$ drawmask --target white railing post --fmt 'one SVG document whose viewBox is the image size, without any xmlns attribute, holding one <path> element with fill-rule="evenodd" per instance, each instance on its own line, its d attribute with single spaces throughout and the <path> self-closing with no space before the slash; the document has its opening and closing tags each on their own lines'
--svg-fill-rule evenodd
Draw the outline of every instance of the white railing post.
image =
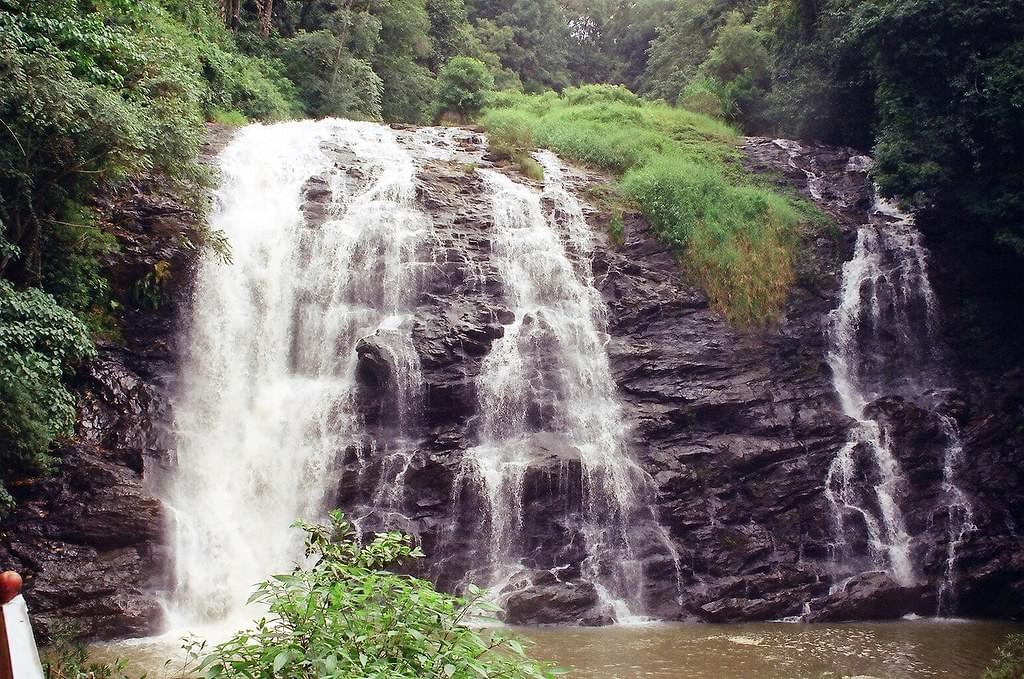
<svg viewBox="0 0 1024 679">
<path fill-rule="evenodd" d="M 21 576 L 12 570 L 0 573 L 0 641 L 0 679 L 43 679 L 43 671 L 31 626 L 26 602 L 21 594 L 22 580 Z"/>
</svg>

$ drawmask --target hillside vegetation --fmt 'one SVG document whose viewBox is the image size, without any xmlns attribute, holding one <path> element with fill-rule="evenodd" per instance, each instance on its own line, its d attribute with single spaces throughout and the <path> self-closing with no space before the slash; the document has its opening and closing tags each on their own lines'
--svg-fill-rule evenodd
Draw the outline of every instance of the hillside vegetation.
<svg viewBox="0 0 1024 679">
<path fill-rule="evenodd" d="M 739 152 L 737 133 L 721 121 L 666 104 L 644 101 L 623 87 L 593 85 L 567 89 L 561 96 L 551 93 L 544 95 L 500 94 L 494 97 L 480 121 L 490 133 L 492 149 L 516 159 L 534 146 L 549 148 L 564 157 L 619 176 L 621 197 L 644 215 L 659 236 L 681 256 L 690 275 L 707 290 L 714 305 L 739 324 L 754 325 L 770 321 L 780 310 L 794 278 L 794 263 L 799 243 L 798 225 L 809 221 L 810 213 L 805 206 L 753 185 L 736 163 Z"/>
</svg>

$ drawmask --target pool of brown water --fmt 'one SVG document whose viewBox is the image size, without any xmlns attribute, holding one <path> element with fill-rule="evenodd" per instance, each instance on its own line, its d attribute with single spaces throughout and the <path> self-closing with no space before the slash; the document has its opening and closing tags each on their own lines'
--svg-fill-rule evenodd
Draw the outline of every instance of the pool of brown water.
<svg viewBox="0 0 1024 679">
<path fill-rule="evenodd" d="M 694 624 L 656 624 L 599 628 L 520 628 L 515 631 L 534 642 L 530 655 L 551 660 L 570 671 L 572 679 L 797 679 L 846 678 L 913 679 L 931 677 L 950 679 L 978 679 L 993 657 L 996 647 L 1010 634 L 1024 632 L 1024 626 L 1007 623 L 954 620 L 919 620 L 884 623 L 855 623 L 839 625 L 811 625 L 780 623 L 761 623 L 718 625 Z M 181 662 L 164 663 L 178 652 L 179 640 L 170 637 L 103 644 L 93 648 L 94 659 L 108 661 L 120 656 L 129 659 L 129 671 L 154 678 L 179 668 Z"/>
</svg>

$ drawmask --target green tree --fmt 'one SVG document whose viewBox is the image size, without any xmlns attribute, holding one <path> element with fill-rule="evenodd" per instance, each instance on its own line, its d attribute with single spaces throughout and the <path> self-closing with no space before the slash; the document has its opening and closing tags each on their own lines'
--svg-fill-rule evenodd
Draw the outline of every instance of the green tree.
<svg viewBox="0 0 1024 679">
<path fill-rule="evenodd" d="M 429 17 L 429 36 L 431 44 L 430 66 L 433 71 L 437 72 L 455 56 L 467 54 L 467 44 L 473 41 L 472 29 L 468 21 L 468 13 L 463 0 L 428 0 L 426 6 L 427 13 Z"/>
<path fill-rule="evenodd" d="M 760 131 L 766 127 L 763 115 L 765 95 L 770 84 L 769 71 L 769 54 L 764 44 L 762 34 L 751 25 L 745 22 L 741 12 L 732 12 L 717 33 L 715 42 L 706 59 L 698 69 L 697 83 L 691 81 L 684 90 L 683 96 L 692 106 L 701 91 L 716 93 L 720 101 L 722 113 L 727 120 L 741 123 L 750 131 Z"/>
<path fill-rule="evenodd" d="M 688 82 L 695 77 L 698 67 L 705 59 L 712 43 L 714 32 L 718 24 L 718 18 L 712 15 L 713 0 L 686 0 L 679 3 L 669 15 L 665 24 L 658 27 L 656 36 L 650 45 L 647 65 L 641 83 L 641 91 L 648 95 L 674 102 Z"/>
<path fill-rule="evenodd" d="M 392 0 L 388 2 L 370 4 L 370 12 L 379 19 L 381 26 L 380 43 L 372 61 L 374 68 L 383 82 L 382 108 L 385 119 L 416 123 L 422 123 L 429 119 L 430 111 L 435 92 L 434 76 L 427 66 L 431 55 L 431 44 L 429 36 L 430 20 L 426 8 L 426 0 Z"/>
<path fill-rule="evenodd" d="M 540 91 L 547 88 L 561 89 L 569 84 L 569 76 L 567 64 L 568 27 L 563 9 L 553 0 L 477 0 L 471 4 L 471 15 L 478 24 L 482 20 L 490 21 L 494 27 L 507 30 L 507 40 L 501 43 L 484 41 L 488 48 L 497 53 L 503 65 L 516 73 L 528 91 Z"/>
<path fill-rule="evenodd" d="M 640 88 L 641 79 L 647 67 L 649 49 L 657 34 L 658 29 L 667 19 L 669 13 L 675 5 L 675 0 L 626 0 L 619 4 L 603 26 L 605 49 L 613 55 L 614 70 L 609 76 L 608 81 L 624 84 L 637 92 Z"/>
<path fill-rule="evenodd" d="M 284 42 L 282 54 L 286 74 L 295 83 L 309 114 L 318 117 L 331 116 L 377 120 L 381 118 L 383 84 L 369 63 L 352 56 L 338 36 L 326 29 L 312 32 L 301 31 Z"/>
<path fill-rule="evenodd" d="M 442 68 L 438 78 L 438 87 L 437 104 L 440 112 L 454 112 L 464 116 L 476 115 L 484 106 L 487 95 L 494 88 L 494 79 L 484 62 L 468 57 L 454 57 Z"/>
<path fill-rule="evenodd" d="M 198 670 L 210 678 L 299 677 L 392 677 L 465 679 L 483 677 L 518 679 L 552 677 L 551 669 L 527 659 L 521 642 L 498 632 L 480 633 L 468 626 L 487 608 L 478 597 L 468 600 L 436 591 L 430 582 L 384 570 L 423 555 L 406 536 L 396 533 L 378 534 L 363 548 L 339 511 L 331 514 L 331 525 L 295 524 L 306 532 L 306 555 L 313 565 L 298 568 L 290 574 L 276 576 L 258 586 L 250 601 L 268 607 L 268 615 L 203 657 Z M 189 647 L 197 656 L 205 651 L 200 645 Z"/>
<path fill-rule="evenodd" d="M 618 0 L 563 0 L 562 4 L 567 18 L 569 44 L 567 66 L 572 75 L 573 82 L 577 84 L 584 83 L 607 82 L 612 80 L 616 65 L 615 60 L 617 55 L 611 50 L 606 33 L 606 25 L 617 9 Z"/>
</svg>

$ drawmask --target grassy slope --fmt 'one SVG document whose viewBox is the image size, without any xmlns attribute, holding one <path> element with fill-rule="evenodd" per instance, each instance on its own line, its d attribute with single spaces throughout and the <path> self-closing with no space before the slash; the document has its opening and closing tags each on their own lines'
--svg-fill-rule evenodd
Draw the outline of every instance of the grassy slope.
<svg viewBox="0 0 1024 679">
<path fill-rule="evenodd" d="M 622 88 L 588 86 L 567 91 L 560 97 L 554 93 L 531 95 L 501 93 L 493 97 L 480 122 L 491 135 L 492 148 L 512 156 L 534 146 L 546 147 L 571 160 L 616 174 L 623 198 L 645 216 L 658 235 L 675 249 L 696 281 L 707 290 L 714 306 L 740 325 L 758 325 L 776 318 L 792 285 L 800 225 L 813 219 L 807 206 L 755 185 L 739 166 L 738 133 L 720 121 L 662 103 L 644 102 Z"/>
</svg>

